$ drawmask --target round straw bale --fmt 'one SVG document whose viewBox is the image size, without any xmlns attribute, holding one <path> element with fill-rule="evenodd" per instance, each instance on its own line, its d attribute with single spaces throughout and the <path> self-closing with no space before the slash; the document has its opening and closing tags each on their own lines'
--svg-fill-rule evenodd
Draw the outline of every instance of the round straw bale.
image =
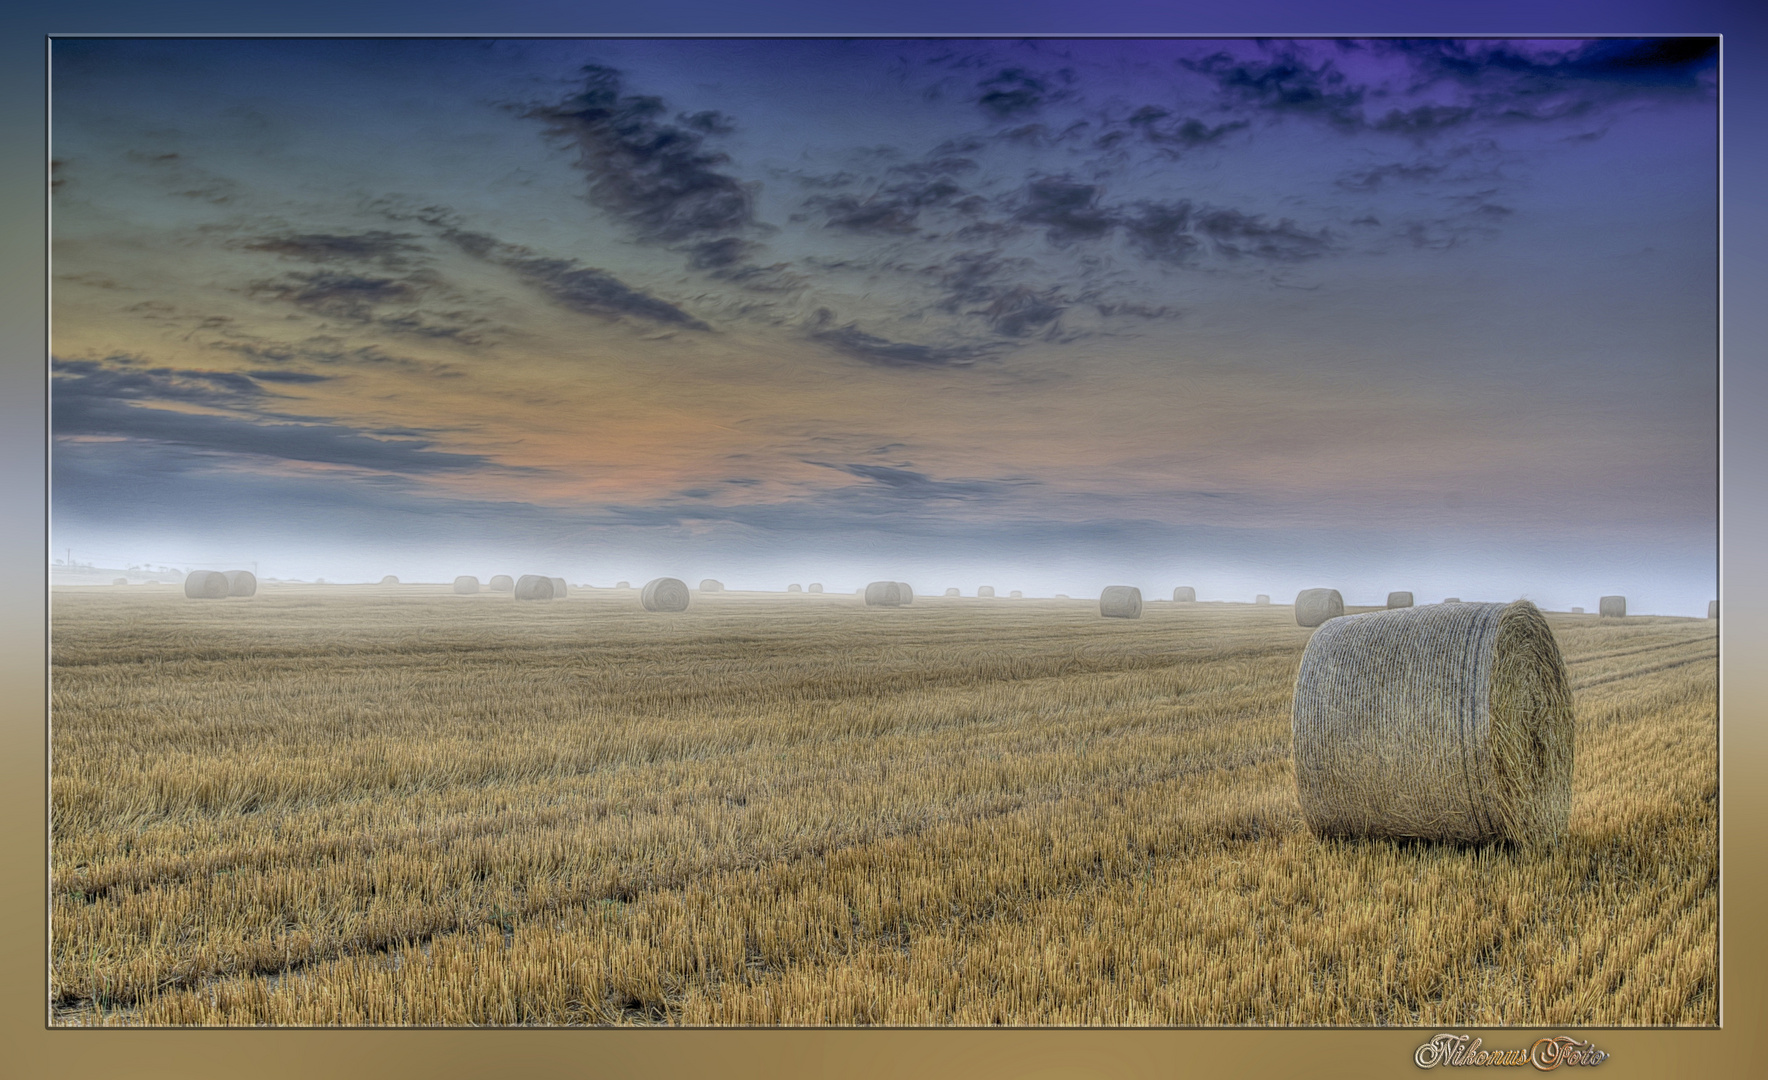
<svg viewBox="0 0 1768 1080">
<path fill-rule="evenodd" d="M 961 594 L 959 589 L 954 587 L 946 588 L 944 595 L 947 597 L 959 597 Z"/>
<path fill-rule="evenodd" d="M 219 572 L 198 570 L 190 572 L 184 579 L 184 593 L 187 598 L 212 599 L 223 599 L 229 595 L 229 584 L 225 575 Z"/>
<path fill-rule="evenodd" d="M 996 595 L 994 587 L 990 586 L 980 586 L 977 591 L 978 598 L 991 598 Z"/>
<path fill-rule="evenodd" d="M 1100 599 L 1100 616 L 1105 617 L 1139 619 L 1142 612 L 1142 597 L 1138 587 L 1128 586 L 1109 586 L 1102 591 Z"/>
<path fill-rule="evenodd" d="M 819 583 L 813 583 L 808 586 L 808 593 L 821 594 L 823 591 L 823 586 Z"/>
<path fill-rule="evenodd" d="M 125 577 L 114 578 L 112 584 L 115 586 L 128 584 L 128 579 Z"/>
<path fill-rule="evenodd" d="M 1707 618 L 1712 619 L 1718 618 L 1718 602 L 1716 599 L 1709 602 Z M 120 578 L 119 583 L 122 583 Z"/>
<path fill-rule="evenodd" d="M 1414 595 L 1408 591 L 1397 591 L 1388 593 L 1386 606 L 1390 609 L 1401 608 L 1408 608 L 1414 606 Z"/>
<path fill-rule="evenodd" d="M 553 599 L 565 599 L 568 591 L 568 585 L 564 578 L 556 577 L 550 579 L 553 586 Z"/>
<path fill-rule="evenodd" d="M 869 606 L 897 607 L 902 605 L 901 587 L 899 583 L 888 581 L 879 581 L 868 584 L 862 591 L 865 604 Z"/>
<path fill-rule="evenodd" d="M 1443 602 L 1445 604 L 1458 604 L 1463 602 L 1460 597 L 1446 597 Z"/>
<path fill-rule="evenodd" d="M 620 581 L 616 583 L 615 588 L 620 589 L 630 589 L 632 585 L 627 581 Z"/>
<path fill-rule="evenodd" d="M 381 579 L 380 584 L 384 586 L 392 586 L 400 584 L 399 578 L 394 575 L 386 575 Z"/>
<path fill-rule="evenodd" d="M 1257 594 L 1254 601 L 1255 605 L 1270 605 L 1270 597 L 1266 594 Z"/>
<path fill-rule="evenodd" d="M 488 585 L 489 590 L 495 592 L 512 592 L 515 585 L 514 579 L 508 575 L 496 575 L 489 580 Z"/>
<path fill-rule="evenodd" d="M 1174 587 L 1172 599 L 1175 602 L 1196 602 L 1196 592 L 1194 587 Z"/>
<path fill-rule="evenodd" d="M 554 598 L 554 583 L 552 578 L 536 575 L 522 575 L 515 583 L 513 591 L 515 598 L 519 600 L 550 600 Z"/>
<path fill-rule="evenodd" d="M 899 590 L 900 601 L 903 606 L 907 606 L 913 603 L 914 597 L 913 591 L 909 584 L 902 582 L 897 582 Z"/>
<path fill-rule="evenodd" d="M 1069 599 L 1069 595 L 1065 594 L 1058 593 L 1054 595 L 1054 599 L 1062 599 L 1064 600 Z"/>
<path fill-rule="evenodd" d="M 656 612 L 678 612 L 686 610 L 689 605 L 689 591 L 685 583 L 678 579 L 666 577 L 652 580 L 645 585 L 641 593 L 641 603 L 645 610 Z"/>
<path fill-rule="evenodd" d="M 1344 607 L 1341 594 L 1335 589 L 1316 588 L 1304 590 L 1297 595 L 1294 605 L 1295 616 L 1298 625 L 1304 627 L 1317 627 L 1329 620 L 1344 615 Z"/>
<path fill-rule="evenodd" d="M 1586 610 L 1582 607 L 1572 607 L 1569 613 L 1576 614 L 1584 614 Z"/>
<path fill-rule="evenodd" d="M 789 584 L 786 591 L 789 593 L 802 593 L 802 586 L 799 584 Z"/>
<path fill-rule="evenodd" d="M 721 592 L 725 589 L 722 583 L 713 579 L 703 579 L 699 586 L 699 591 L 706 593 L 714 593 Z"/>
<path fill-rule="evenodd" d="M 1438 605 L 1370 612 L 1332 620 L 1311 636 L 1297 675 L 1292 712 L 1293 758 L 1300 807 L 1317 837 L 1387 837 L 1478 842 L 1501 838 L 1520 843 L 1557 840 L 1565 829 L 1571 803 L 1574 739 L 1572 696 L 1565 664 L 1548 623 L 1532 602 Z"/>
<path fill-rule="evenodd" d="M 232 597 L 250 597 L 255 595 L 257 584 L 257 579 L 251 571 L 238 570 L 224 572 L 223 575 L 228 583 L 228 595 Z"/>
<path fill-rule="evenodd" d="M 1023 592 L 1020 590 L 1012 590 L 1009 594 L 1009 598 L 1016 599 L 1023 599 Z"/>
<path fill-rule="evenodd" d="M 1626 600 L 1624 596 L 1615 595 L 1601 597 L 1599 603 L 1599 616 L 1606 617 L 1626 617 Z"/>
<path fill-rule="evenodd" d="M 480 584 L 476 576 L 464 575 L 455 577 L 453 584 L 453 593 L 459 595 L 468 595 L 477 594 L 480 589 Z"/>
</svg>

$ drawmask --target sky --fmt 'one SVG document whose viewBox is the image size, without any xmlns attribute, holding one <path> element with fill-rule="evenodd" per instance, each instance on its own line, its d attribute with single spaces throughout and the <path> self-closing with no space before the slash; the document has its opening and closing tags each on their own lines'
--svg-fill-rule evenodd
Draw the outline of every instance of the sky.
<svg viewBox="0 0 1768 1080">
<path fill-rule="evenodd" d="M 597 584 L 667 575 L 767 590 L 816 580 L 843 591 L 882 577 L 916 585 L 1092 595 L 1109 583 L 1231 601 L 1336 586 L 1350 603 L 1381 603 L 1389 589 L 1569 607 L 1624 592 L 1632 610 L 1701 616 L 1717 588 L 1717 49 L 1711 39 L 363 40 L 58 40 L 52 45 L 52 553 L 99 564 L 256 565 L 263 576 L 369 580 L 539 571 Z"/>
</svg>

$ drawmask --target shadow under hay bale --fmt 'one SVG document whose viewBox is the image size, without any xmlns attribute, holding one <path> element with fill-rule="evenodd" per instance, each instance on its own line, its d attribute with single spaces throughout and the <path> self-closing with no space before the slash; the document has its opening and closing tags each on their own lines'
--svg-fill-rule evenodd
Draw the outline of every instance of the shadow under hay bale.
<svg viewBox="0 0 1768 1080">
<path fill-rule="evenodd" d="M 1414 595 L 1408 591 L 1397 591 L 1388 593 L 1386 605 L 1388 609 L 1407 608 L 1414 606 Z"/>
<path fill-rule="evenodd" d="M 699 591 L 706 593 L 716 593 L 724 591 L 724 587 L 722 583 L 713 579 L 703 579 L 699 586 Z"/>
<path fill-rule="evenodd" d="M 565 599 L 568 591 L 568 585 L 564 578 L 554 577 L 550 579 L 553 586 L 553 599 Z"/>
<path fill-rule="evenodd" d="M 183 587 L 185 597 L 195 599 L 225 599 L 229 594 L 229 582 L 223 573 L 211 571 L 193 571 L 185 577 Z"/>
<path fill-rule="evenodd" d="M 516 600 L 550 600 L 554 598 L 554 584 L 552 578 L 536 575 L 522 575 L 515 583 L 513 591 Z"/>
<path fill-rule="evenodd" d="M 1100 613 L 1101 617 L 1139 619 L 1142 612 L 1142 597 L 1138 587 L 1126 586 L 1109 586 L 1102 591 L 1100 599 Z"/>
<path fill-rule="evenodd" d="M 1172 599 L 1175 602 L 1195 602 L 1197 598 L 1195 588 L 1193 587 L 1174 587 Z"/>
<path fill-rule="evenodd" d="M 1302 627 L 1317 627 L 1330 620 L 1344 615 L 1344 607 L 1341 593 L 1336 589 L 1315 588 L 1304 590 L 1297 595 L 1294 604 L 1296 623 Z"/>
<path fill-rule="evenodd" d="M 903 602 L 900 583 L 889 581 L 879 581 L 868 584 L 861 592 L 866 606 L 893 607 L 902 606 Z"/>
<path fill-rule="evenodd" d="M 641 604 L 645 610 L 656 612 L 678 612 L 685 611 L 689 605 L 690 594 L 685 582 L 675 578 L 666 577 L 655 579 L 647 583 L 641 591 Z"/>
<path fill-rule="evenodd" d="M 978 598 L 991 598 L 995 597 L 995 589 L 991 586 L 980 586 L 977 591 Z"/>
<path fill-rule="evenodd" d="M 1615 595 L 1600 597 L 1598 613 L 1600 617 L 1625 617 L 1627 613 L 1626 600 L 1624 596 Z"/>
<path fill-rule="evenodd" d="M 496 575 L 489 580 L 488 589 L 494 592 L 512 592 L 515 585 L 514 579 L 508 575 Z"/>
<path fill-rule="evenodd" d="M 480 590 L 480 584 L 476 576 L 463 575 L 455 578 L 453 584 L 453 592 L 457 595 L 470 595 L 477 594 Z"/>
<path fill-rule="evenodd" d="M 401 583 L 399 579 L 396 575 L 386 575 L 380 580 L 379 584 L 383 586 L 395 586 Z"/>
<path fill-rule="evenodd" d="M 1519 843 L 1552 842 L 1562 837 L 1569 817 L 1574 749 L 1572 694 L 1563 658 L 1546 620 L 1532 602 L 1440 605 L 1371 612 L 1333 620 L 1314 634 L 1304 652 L 1295 686 L 1292 714 L 1293 753 L 1298 797 L 1304 817 L 1317 837 L 1375 837 L 1474 842 L 1504 839 Z"/>
</svg>

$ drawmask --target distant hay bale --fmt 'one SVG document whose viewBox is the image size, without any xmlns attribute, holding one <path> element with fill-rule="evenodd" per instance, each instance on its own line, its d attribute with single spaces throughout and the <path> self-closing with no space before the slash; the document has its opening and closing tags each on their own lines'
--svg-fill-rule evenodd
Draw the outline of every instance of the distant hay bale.
<svg viewBox="0 0 1768 1080">
<path fill-rule="evenodd" d="M 789 593 L 802 593 L 802 586 L 798 584 L 789 584 L 786 591 Z"/>
<path fill-rule="evenodd" d="M 1598 613 L 1602 617 L 1625 617 L 1627 612 L 1626 605 L 1626 597 L 1617 595 L 1600 597 Z"/>
<path fill-rule="evenodd" d="M 229 584 L 225 575 L 219 572 L 198 570 L 192 572 L 184 578 L 184 593 L 187 598 L 200 599 L 225 599 L 229 594 Z"/>
<path fill-rule="evenodd" d="M 1023 599 L 1023 592 L 1020 590 L 1014 590 L 1009 593 L 1009 598 L 1016 599 Z"/>
<path fill-rule="evenodd" d="M 813 594 L 821 594 L 823 591 L 823 586 L 819 583 L 813 583 L 808 586 L 807 591 Z"/>
<path fill-rule="evenodd" d="M 1565 830 L 1571 804 L 1574 740 L 1573 696 L 1564 662 L 1549 625 L 1532 602 L 1438 605 L 1370 612 L 1332 620 L 1313 635 L 1303 655 L 1295 686 L 1292 716 L 1293 754 L 1298 796 L 1304 818 L 1316 837 L 1384 837 L 1475 842 L 1503 839 L 1519 843 L 1558 840 Z"/>
<path fill-rule="evenodd" d="M 900 583 L 889 581 L 879 581 L 868 584 L 861 592 L 866 606 L 899 607 L 903 603 Z"/>
<path fill-rule="evenodd" d="M 387 586 L 394 586 L 400 584 L 399 578 L 394 575 L 386 575 L 380 580 L 380 585 Z"/>
<path fill-rule="evenodd" d="M 1135 619 L 1139 619 L 1142 612 L 1142 597 L 1138 587 L 1128 586 L 1109 586 L 1102 591 L 1100 599 L 1100 616 L 1105 617 Z"/>
<path fill-rule="evenodd" d="M 909 584 L 902 582 L 897 582 L 902 606 L 907 606 L 912 604 L 914 599 L 914 593 Z"/>
<path fill-rule="evenodd" d="M 630 589 L 632 585 L 627 581 L 620 581 L 616 583 L 615 588 L 620 589 Z"/>
<path fill-rule="evenodd" d="M 228 584 L 228 597 L 250 597 L 255 595 L 257 584 L 257 579 L 251 571 L 237 570 L 222 573 Z"/>
<path fill-rule="evenodd" d="M 1172 600 L 1175 602 L 1196 602 L 1196 592 L 1194 587 L 1175 587 L 1173 591 Z"/>
<path fill-rule="evenodd" d="M 1414 595 L 1408 591 L 1398 591 L 1388 593 L 1386 606 L 1390 609 L 1414 607 Z"/>
<path fill-rule="evenodd" d="M 1256 594 L 1254 604 L 1262 606 L 1270 604 L 1270 597 L 1266 594 Z"/>
<path fill-rule="evenodd" d="M 725 589 L 722 583 L 713 579 L 705 579 L 700 582 L 699 591 L 706 593 L 716 593 L 721 592 Z"/>
<path fill-rule="evenodd" d="M 946 588 L 944 595 L 949 598 L 959 597 L 961 594 L 959 589 L 954 587 Z"/>
<path fill-rule="evenodd" d="M 1317 627 L 1329 620 L 1344 615 L 1344 607 L 1341 594 L 1336 589 L 1315 588 L 1301 591 L 1295 599 L 1294 608 L 1297 624 L 1302 627 Z"/>
<path fill-rule="evenodd" d="M 567 582 L 563 578 L 555 577 L 550 579 L 553 586 L 553 599 L 565 599 L 568 591 Z"/>
<path fill-rule="evenodd" d="M 1709 619 L 1718 619 L 1718 602 L 1716 599 L 1709 602 L 1707 617 Z"/>
<path fill-rule="evenodd" d="M 453 592 L 457 595 L 468 595 L 477 594 L 480 590 L 480 584 L 476 576 L 463 575 L 455 578 L 453 584 Z"/>
<path fill-rule="evenodd" d="M 489 590 L 495 592 L 512 592 L 515 585 L 514 579 L 508 575 L 496 575 L 491 578 L 488 584 Z"/>
<path fill-rule="evenodd" d="M 128 579 L 124 577 L 120 577 L 113 580 L 112 584 L 113 586 L 128 585 Z"/>
<path fill-rule="evenodd" d="M 676 612 L 685 611 L 689 605 L 690 594 L 685 582 L 675 578 L 665 577 L 652 580 L 643 587 L 641 594 L 641 603 L 645 610 L 656 612 Z"/>
<path fill-rule="evenodd" d="M 977 596 L 983 598 L 991 598 L 995 597 L 995 589 L 991 586 L 980 586 L 977 591 Z"/>
<path fill-rule="evenodd" d="M 1064 600 L 1069 599 L 1069 596 L 1066 594 L 1057 593 L 1054 597 L 1056 599 L 1060 599 Z"/>
<path fill-rule="evenodd" d="M 1460 597 L 1446 597 L 1443 602 L 1445 604 L 1458 604 L 1463 602 Z"/>
<path fill-rule="evenodd" d="M 1572 607 L 1569 613 L 1576 614 L 1584 614 L 1586 610 L 1582 607 Z"/>
<path fill-rule="evenodd" d="M 554 583 L 552 578 L 531 574 L 521 576 L 515 583 L 513 590 L 514 597 L 519 600 L 550 600 L 554 598 Z"/>
</svg>

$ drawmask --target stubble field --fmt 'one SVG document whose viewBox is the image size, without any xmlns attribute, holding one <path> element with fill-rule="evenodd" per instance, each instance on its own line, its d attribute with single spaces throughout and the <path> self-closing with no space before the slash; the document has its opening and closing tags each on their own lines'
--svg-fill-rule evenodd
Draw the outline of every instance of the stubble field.
<svg viewBox="0 0 1768 1080">
<path fill-rule="evenodd" d="M 696 594 L 685 614 L 645 614 L 632 591 L 582 590 L 551 604 L 448 594 L 446 587 L 265 587 L 251 600 L 188 602 L 172 587 L 58 589 L 52 604 L 50 999 L 55 1024 L 529 1025 L 1711 1025 L 1718 1021 L 1716 622 L 1550 615 L 1573 678 L 1578 726 L 1574 807 L 1567 839 L 1551 850 L 1314 840 L 1296 807 L 1288 737 L 1291 688 L 1307 636 L 1286 607 L 1150 604 L 1139 621 L 1099 619 L 1096 602 L 918 598 L 910 609 L 865 609 L 854 596 Z"/>
</svg>

